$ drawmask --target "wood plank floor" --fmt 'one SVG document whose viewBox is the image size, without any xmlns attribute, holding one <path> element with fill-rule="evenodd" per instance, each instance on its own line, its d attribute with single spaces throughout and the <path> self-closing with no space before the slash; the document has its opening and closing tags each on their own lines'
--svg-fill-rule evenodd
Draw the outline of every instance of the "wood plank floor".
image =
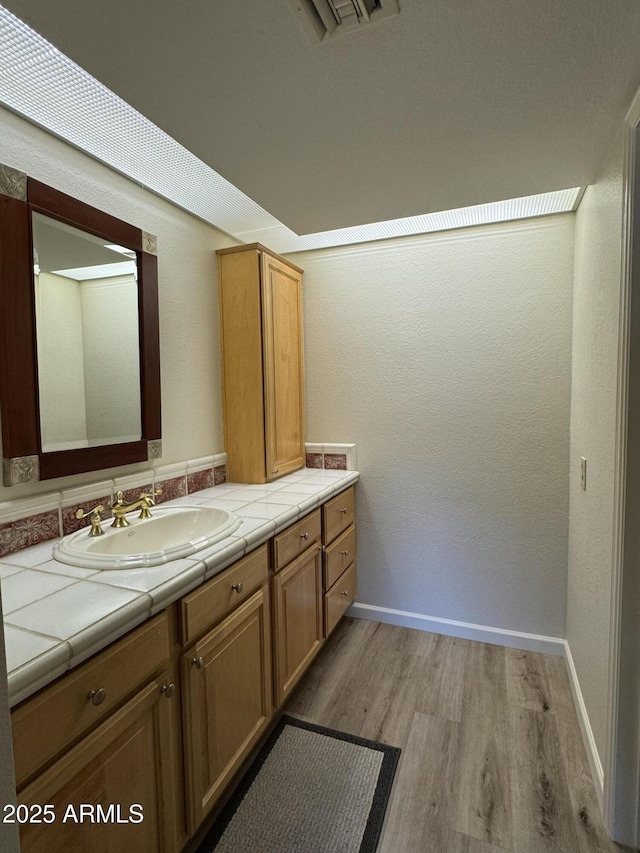
<svg viewBox="0 0 640 853">
<path fill-rule="evenodd" d="M 285 708 L 286 712 L 315 723 L 400 747 L 402 754 L 378 853 L 573 853 L 622 850 L 610 841 L 603 827 L 562 658 L 510 649 L 361 620 L 343 619 Z"/>
</svg>

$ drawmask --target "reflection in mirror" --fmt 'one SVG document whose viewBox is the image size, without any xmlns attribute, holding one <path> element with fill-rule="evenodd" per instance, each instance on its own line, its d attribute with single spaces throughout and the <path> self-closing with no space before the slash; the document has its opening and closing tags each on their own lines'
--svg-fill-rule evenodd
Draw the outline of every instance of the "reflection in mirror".
<svg viewBox="0 0 640 853">
<path fill-rule="evenodd" d="M 41 446 L 45 452 L 123 443 L 140 440 L 142 433 L 141 414 L 138 295 L 136 252 L 109 242 L 35 211 L 32 216 Z"/>
</svg>

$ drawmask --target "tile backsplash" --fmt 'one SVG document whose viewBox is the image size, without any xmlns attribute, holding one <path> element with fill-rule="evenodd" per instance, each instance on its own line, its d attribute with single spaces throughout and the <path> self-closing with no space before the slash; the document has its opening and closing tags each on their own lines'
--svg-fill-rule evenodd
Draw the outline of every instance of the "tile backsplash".
<svg viewBox="0 0 640 853">
<path fill-rule="evenodd" d="M 155 498 L 158 503 L 184 496 L 226 482 L 226 453 L 139 472 L 137 474 L 86 484 L 81 487 L 0 503 L 0 557 L 69 534 L 87 525 L 88 519 L 76 519 L 77 510 L 89 511 L 99 504 L 103 506 L 103 518 L 111 517 L 110 506 L 117 491 L 122 489 L 125 500 L 135 500 L 141 491 L 152 491 L 159 488 L 163 491 Z"/>
<path fill-rule="evenodd" d="M 88 518 L 76 519 L 77 510 L 87 513 L 98 505 L 103 505 L 103 518 L 111 518 L 111 504 L 117 491 L 122 490 L 126 501 L 135 500 L 142 491 L 163 490 L 156 497 L 157 503 L 182 497 L 226 483 L 226 452 L 216 455 L 141 471 L 134 474 L 87 484 L 77 487 L 29 498 L 21 498 L 0 503 L 0 557 L 72 533 L 88 524 Z M 306 468 L 342 470 L 356 470 L 356 444 L 317 444 L 306 443 Z"/>
<path fill-rule="evenodd" d="M 320 444 L 308 443 L 305 445 L 306 457 L 306 467 L 320 469 L 345 470 L 356 470 L 356 444 Z"/>
</svg>

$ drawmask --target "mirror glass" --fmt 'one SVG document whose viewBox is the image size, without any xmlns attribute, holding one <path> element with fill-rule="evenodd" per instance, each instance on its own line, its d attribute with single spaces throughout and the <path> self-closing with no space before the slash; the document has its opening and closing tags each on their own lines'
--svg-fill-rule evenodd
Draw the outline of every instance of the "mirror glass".
<svg viewBox="0 0 640 853">
<path fill-rule="evenodd" d="M 43 453 L 116 444 L 140 440 L 142 436 L 138 296 L 137 252 L 114 244 L 47 216 L 34 212 L 32 218 L 41 447 Z"/>
</svg>

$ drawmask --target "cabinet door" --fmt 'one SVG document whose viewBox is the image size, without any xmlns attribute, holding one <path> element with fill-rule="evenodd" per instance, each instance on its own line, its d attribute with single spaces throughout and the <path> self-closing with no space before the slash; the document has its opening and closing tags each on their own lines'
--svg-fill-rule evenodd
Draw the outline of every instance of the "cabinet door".
<svg viewBox="0 0 640 853">
<path fill-rule="evenodd" d="M 322 609 L 322 564 L 320 551 L 316 545 L 275 576 L 273 581 L 276 682 L 276 705 L 280 705 L 287 697 L 321 647 L 323 640 Z"/>
<path fill-rule="evenodd" d="M 270 627 L 267 587 L 263 587 L 200 641 L 182 660 L 184 708 L 185 755 L 188 807 L 192 832 L 196 829 L 268 725 L 272 713 Z"/>
<path fill-rule="evenodd" d="M 70 853 L 120 853 L 134 850 L 138 853 L 173 853 L 177 849 L 175 820 L 174 759 L 171 734 L 173 691 L 162 690 L 166 683 L 159 679 L 150 684 L 18 794 L 18 802 L 27 806 L 52 804 L 56 820 L 51 823 L 27 823 L 20 827 L 21 848 L 29 853 L 50 853 L 55 850 Z"/>
<path fill-rule="evenodd" d="M 262 258 L 263 306 L 263 328 L 265 375 L 266 479 L 276 478 L 304 466 L 304 408 L 302 294 L 301 273 L 263 251 Z"/>
</svg>

